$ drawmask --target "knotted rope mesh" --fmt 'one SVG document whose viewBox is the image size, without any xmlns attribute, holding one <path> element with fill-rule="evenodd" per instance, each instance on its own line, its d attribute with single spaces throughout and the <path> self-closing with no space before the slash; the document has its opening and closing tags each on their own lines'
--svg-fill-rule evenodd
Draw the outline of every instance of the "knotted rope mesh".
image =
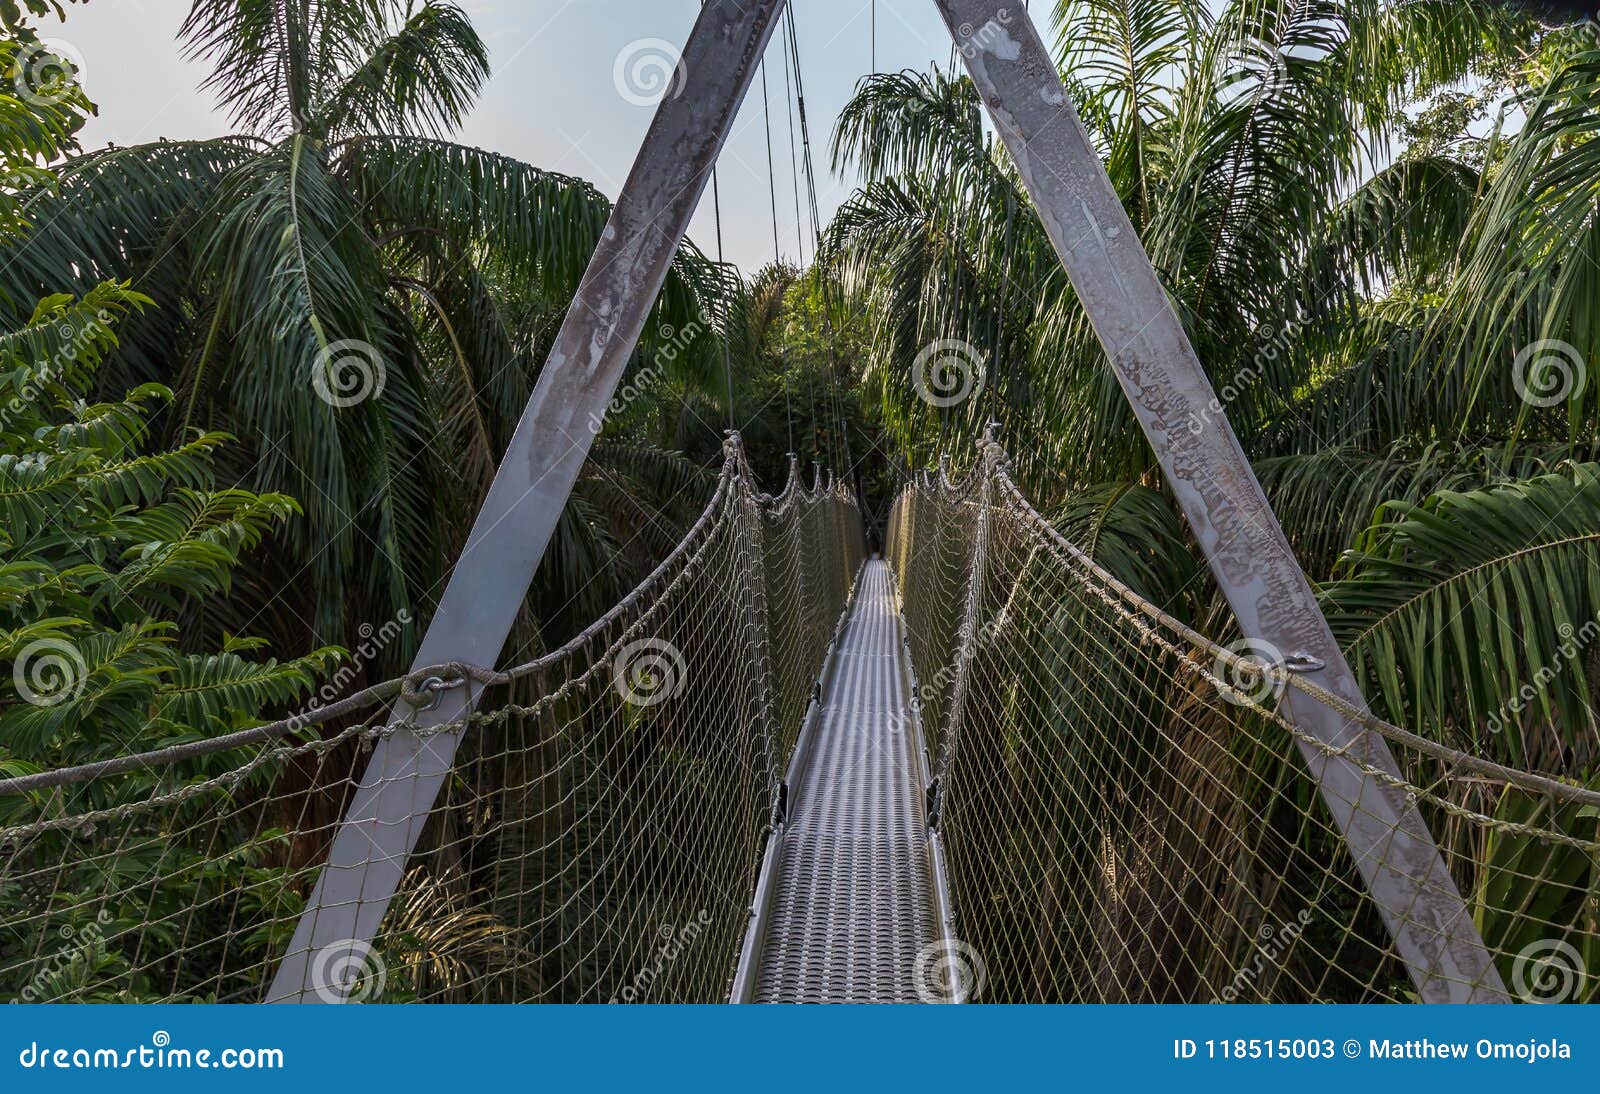
<svg viewBox="0 0 1600 1094">
<path fill-rule="evenodd" d="M 128 770 L 54 773 L 0 784 L 0 1001 L 258 1001 L 264 998 L 375 742 L 403 728 L 425 733 L 465 730 L 447 786 L 428 811 L 423 834 L 377 937 L 367 946 L 327 951 L 350 968 L 312 970 L 314 983 L 341 983 L 355 1001 L 720 1001 L 728 997 L 766 834 L 779 808 L 779 787 L 817 676 L 864 554 L 861 514 L 849 490 L 831 480 L 804 487 L 795 472 L 778 498 L 758 493 L 735 441 L 709 507 L 671 557 L 623 603 L 559 651 L 500 673 L 456 672 L 450 683 L 482 691 L 476 711 L 446 726 L 419 730 L 400 692 L 415 700 L 426 673 L 364 693 L 358 715 L 292 720 L 227 749 L 201 745 L 143 757 Z"/>
<path fill-rule="evenodd" d="M 897 576 L 938 792 L 957 936 L 977 967 L 981 1002 L 1274 1002 L 1415 1000 L 1418 994 L 1301 756 L 1302 733 L 1279 713 L 1283 690 L 1297 687 L 1338 702 L 1284 667 L 1236 657 L 1139 598 L 1074 548 L 1022 498 L 994 448 L 961 480 L 941 472 L 918 476 L 903 492 L 890 518 L 886 549 Z M 1422 813 L 1511 996 L 1531 1001 L 1595 1000 L 1600 989 L 1600 794 L 1489 765 L 1348 709 L 1342 712 L 1386 737 L 1402 775 L 1397 784 Z"/>
<path fill-rule="evenodd" d="M 994 453 L 966 477 L 920 476 L 897 502 L 888 535 L 931 754 L 958 935 L 984 965 L 979 1001 L 1342 1001 L 1414 999 L 1410 978 L 1304 765 L 1302 732 L 1278 713 L 1285 688 L 1316 689 L 1285 669 L 1239 659 L 1138 598 L 1067 543 L 1021 496 Z M 454 685 L 483 690 L 476 712 L 442 729 L 465 729 L 453 770 L 372 947 L 337 951 L 360 966 L 312 976 L 352 983 L 351 999 L 449 1001 L 708 1001 L 727 998 L 765 837 L 779 810 L 781 779 L 863 554 L 860 510 L 842 486 L 792 482 L 778 498 L 757 493 L 735 444 L 708 509 L 675 552 L 639 590 L 563 649 L 503 672 L 446 671 Z M 386 724 L 427 675 L 381 686 L 315 718 L 264 729 L 248 741 L 200 742 L 91 771 L 59 772 L 0 784 L 0 998 L 39 1001 L 261 1000 L 375 742 L 414 723 Z M 1518 998 L 1594 1000 L 1600 987 L 1600 795 L 1486 763 L 1349 710 L 1390 742 L 1401 776 L 1371 772 L 1397 783 L 1422 812 L 1502 978 Z"/>
</svg>

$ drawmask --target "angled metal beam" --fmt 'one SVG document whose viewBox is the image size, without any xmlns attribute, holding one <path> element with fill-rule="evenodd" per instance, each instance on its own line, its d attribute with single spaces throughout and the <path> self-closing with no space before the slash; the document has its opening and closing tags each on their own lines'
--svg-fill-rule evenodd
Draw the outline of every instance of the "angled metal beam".
<svg viewBox="0 0 1600 1094">
<path fill-rule="evenodd" d="M 453 662 L 489 666 L 495 664 L 593 440 L 592 422 L 603 419 L 773 31 L 783 0 L 708 0 L 703 9 L 543 370 L 418 653 L 415 669 Z M 268 1002 L 340 1002 L 349 988 L 336 980 L 338 970 L 359 965 L 376 933 L 453 761 L 461 731 L 422 736 L 407 729 L 381 741 L 371 758 L 271 988 Z M 444 691 L 437 706 L 415 717 L 422 728 L 450 723 L 476 704 L 475 688 Z"/>
<path fill-rule="evenodd" d="M 1324 664 L 1316 681 L 1341 699 L 1364 711 L 1365 701 L 1225 415 L 1218 414 L 1215 393 L 1083 127 L 1052 59 L 1026 11 L 1013 0 L 935 0 L 1003 141 L 1013 157 L 1053 244 L 1244 634 L 1290 654 L 1305 653 Z M 1301 741 L 1301 752 L 1423 999 L 1430 1002 L 1508 1002 L 1505 987 L 1415 804 L 1350 761 Z M 1398 769 L 1383 737 L 1292 688 L 1281 703 L 1291 723 L 1329 747 L 1350 748 L 1370 766 L 1397 776 Z M 1213 426 L 1196 434 L 1190 423 L 1209 421 Z"/>
</svg>

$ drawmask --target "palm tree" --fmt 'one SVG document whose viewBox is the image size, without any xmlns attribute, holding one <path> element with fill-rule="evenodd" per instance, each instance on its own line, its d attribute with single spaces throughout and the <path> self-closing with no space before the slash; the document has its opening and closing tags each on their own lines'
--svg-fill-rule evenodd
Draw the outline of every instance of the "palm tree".
<svg viewBox="0 0 1600 1094">
<path fill-rule="evenodd" d="M 1364 0 L 1236 0 L 1220 9 L 1190 0 L 1065 0 L 1057 5 L 1062 66 L 1087 126 L 1206 366 L 1220 399 L 1313 580 L 1327 580 L 1328 610 L 1382 713 L 1460 744 L 1558 773 L 1588 771 L 1600 742 L 1600 717 L 1587 686 L 1596 651 L 1563 657 L 1563 640 L 1600 612 L 1592 575 L 1600 566 L 1600 524 L 1591 471 L 1600 413 L 1580 383 L 1560 401 L 1521 394 L 1600 357 L 1600 325 L 1594 320 L 1597 152 L 1585 135 L 1600 109 L 1600 63 L 1592 30 L 1542 28 L 1490 4 L 1377 3 Z M 1106 566 L 1178 615 L 1230 624 L 1216 592 L 1196 577 L 1178 513 L 1008 158 L 981 126 L 981 105 L 969 81 L 937 72 L 869 78 L 845 109 L 834 142 L 835 165 L 854 164 L 866 180 L 831 225 L 826 256 L 878 319 L 868 373 L 883 382 L 885 422 L 912 453 L 971 443 L 982 420 L 999 417 L 1023 481 Z M 941 337 L 969 342 L 987 382 L 979 399 L 938 410 L 918 399 L 911 375 L 920 349 Z M 1572 662 L 1511 734 L 1487 724 L 1542 667 Z M 1505 89 L 1522 124 L 1512 133 L 1470 125 Z M 1416 102 L 1444 118 L 1422 142 Z M 1458 81 L 1471 76 L 1474 96 L 1464 107 Z"/>
<path fill-rule="evenodd" d="M 1254 466 L 1380 715 L 1482 756 L 1592 785 L 1600 771 L 1600 464 L 1600 417 L 1586 372 L 1600 350 L 1597 299 L 1600 61 L 1594 29 L 1542 27 L 1488 3 L 1279 0 L 1062 0 L 1059 61 L 1090 133 L 1219 396 L 1197 432 L 1225 413 Z M 1232 616 L 1204 574 L 1188 532 L 1004 150 L 986 134 L 972 84 L 938 71 L 869 78 L 846 108 L 834 142 L 835 163 L 857 167 L 865 182 L 832 223 L 823 256 L 875 319 L 868 373 L 883 393 L 885 424 L 913 457 L 971 446 L 984 419 L 999 418 L 1020 479 L 1064 533 L 1145 596 L 1225 642 Z M 1280 839 L 1267 875 L 1288 876 L 1295 857 L 1327 862 L 1339 849 L 1302 827 L 1292 770 L 1251 732 L 1221 727 L 1194 738 L 1163 708 L 1171 689 L 1143 691 L 1153 710 L 1068 726 L 1029 721 L 1001 696 L 972 717 L 1007 743 L 1036 734 L 1039 755 L 1059 758 L 1087 737 L 1104 753 L 1143 727 L 1160 726 L 1180 747 L 1186 776 L 1153 795 L 1154 816 L 1169 807 L 1182 820 L 1160 839 L 1134 826 L 1121 834 L 1131 852 L 1169 855 L 1142 882 L 1167 909 L 1165 943 L 1184 944 L 1187 865 L 1234 838 Z M 1455 858 L 1482 934 L 1502 954 L 1551 934 L 1592 940 L 1593 879 L 1586 858 L 1513 834 Z M 1594 825 L 1512 789 L 1461 779 L 1408 755 L 1408 772 L 1457 806 L 1515 826 L 1532 820 L 1588 840 Z M 978 397 L 947 407 L 917 397 L 923 347 L 952 338 L 968 344 L 964 365 L 985 380 Z M 1127 800 L 1075 802 L 1050 769 L 1059 810 L 968 853 L 980 859 L 1001 846 L 1037 848 L 1053 830 L 1092 830 Z M 1244 881 L 1200 877 L 1221 903 L 1194 902 L 1206 938 L 1229 939 L 1228 907 L 1271 908 L 1275 896 Z M 1258 818 L 1235 817 L 1184 786 L 1230 785 L 1230 770 L 1270 775 Z M 968 879 L 967 903 L 992 916 L 1036 914 L 986 878 Z M 1143 752 L 1111 787 L 1164 786 Z M 1115 687 L 1116 662 L 1086 671 L 1096 695 L 1142 695 L 1137 687 Z M 1150 956 L 1143 933 L 1127 950 L 1108 948 L 1108 969 Z M 1358 912 L 1323 899 L 1315 913 L 1346 931 Z M 1442 813 L 1432 817 L 1449 856 L 1465 836 Z M 1042 691 L 1018 708 L 1076 710 L 1056 693 Z M 1048 635 L 1067 611 L 1054 600 L 1029 635 Z M 1094 931 L 1066 910 L 1040 929 Z M 1005 812 L 969 787 L 975 814 Z M 1144 926 L 1158 918 L 1136 903 L 1129 911 Z M 1221 948 L 1228 969 L 1241 959 L 1232 941 Z M 1081 883 L 1099 885 L 1098 861 Z"/>
<path fill-rule="evenodd" d="M 537 377 L 545 349 L 608 216 L 608 202 L 588 184 L 448 140 L 489 74 L 488 52 L 460 7 L 440 0 L 196 0 L 181 33 L 188 49 L 216 66 L 208 84 L 242 131 L 219 139 L 110 148 L 68 161 L 25 202 L 34 227 L 0 270 L 0 307 L 15 321 L 45 292 L 82 291 L 104 279 L 130 280 L 160 305 L 129 326 L 103 377 L 109 387 L 163 381 L 177 396 L 165 426 L 175 436 L 200 427 L 233 433 L 243 441 L 225 474 L 254 489 L 296 496 L 307 514 L 286 532 L 287 549 L 253 590 L 246 588 L 232 616 L 264 616 L 287 648 L 346 639 L 358 622 L 425 614 Z M 658 324 L 688 325 L 723 278 L 686 247 L 658 306 Z M 591 536 L 593 512 L 573 510 L 560 533 L 569 546 Z M 655 477 L 676 482 L 688 471 L 660 455 Z M 415 633 L 388 652 L 397 665 L 410 656 Z M 546 587 L 578 586 L 582 575 L 545 576 Z M 608 473 L 613 482 L 628 481 L 625 465 Z M 652 353 L 654 323 L 640 353 Z"/>
</svg>

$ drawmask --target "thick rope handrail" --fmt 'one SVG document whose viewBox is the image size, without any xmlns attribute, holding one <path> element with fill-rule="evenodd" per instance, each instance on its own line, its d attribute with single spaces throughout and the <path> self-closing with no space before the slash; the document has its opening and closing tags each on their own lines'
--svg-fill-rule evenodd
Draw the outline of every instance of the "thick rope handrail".
<svg viewBox="0 0 1600 1094">
<path fill-rule="evenodd" d="M 433 692 L 472 681 L 484 687 L 503 685 L 548 669 L 572 657 L 655 590 L 668 573 L 703 540 L 735 480 L 754 493 L 754 481 L 736 438 L 732 439 L 714 495 L 688 533 L 660 565 L 625 598 L 559 648 L 504 672 L 456 662 L 427 667 L 368 687 L 316 710 L 237 732 L 142 753 L 0 780 L 0 796 L 10 796 L 85 782 L 142 768 L 155 768 L 270 741 L 320 725 L 398 697 L 411 706 L 421 706 Z M 1365 712 L 1299 674 L 1240 655 L 1220 645 L 1140 596 L 1062 535 L 1025 497 L 1006 469 L 1007 459 L 997 444 L 991 473 L 1006 502 L 1028 518 L 1030 524 L 1114 597 L 1102 597 L 1131 621 L 1135 612 L 1230 669 L 1292 687 L 1389 740 L 1441 762 L 1533 792 L 1576 804 L 1600 805 L 1600 792 L 1491 761 L 1443 744 Z M 806 492 L 794 472 L 780 495 L 754 494 L 764 509 L 835 491 L 850 504 L 856 500 L 841 481 Z M 921 485 L 957 495 L 969 494 L 982 460 L 964 476 L 953 478 L 944 465 Z M 1218 687 L 1229 686 L 1192 655 L 1166 642 L 1162 644 Z M 593 668 L 605 666 L 603 654 Z"/>
<path fill-rule="evenodd" d="M 1531 772 L 1521 771 L 1450 747 L 1362 711 L 1323 688 L 1280 666 L 1264 666 L 1260 661 L 1238 655 L 1201 634 L 1148 601 L 1071 543 L 1028 501 L 1007 471 L 1003 452 L 995 457 L 995 474 L 1006 500 L 1028 519 L 1029 523 L 1116 597 L 1101 597 L 1124 617 L 1149 632 L 1127 609 L 1131 608 L 1224 665 L 1254 676 L 1265 676 L 1296 689 L 1360 725 L 1392 741 L 1442 762 L 1537 793 L 1575 804 L 1600 805 L 1600 792 Z M 1172 645 L 1163 646 L 1197 670 L 1215 686 L 1228 687 L 1200 662 Z M 1351 758 L 1343 749 L 1335 752 Z"/>
<path fill-rule="evenodd" d="M 844 478 L 788 472 L 780 492 L 763 491 L 730 437 L 729 456 L 695 478 L 693 511 L 624 602 L 603 604 L 562 647 L 461 657 L 392 679 L 322 680 L 269 717 L 303 711 L 275 727 L 203 726 L 180 747 L 115 757 L 77 770 L 23 768 L 0 801 L 1 1001 L 271 999 L 286 967 L 282 944 L 329 865 L 358 789 L 404 779 L 373 760 L 386 747 L 453 750 L 439 795 L 411 814 L 420 838 L 405 850 L 391 903 L 370 939 L 389 967 L 388 998 L 433 1002 L 710 1001 L 727 997 L 726 978 L 748 929 L 747 895 L 785 812 L 785 771 L 817 703 L 815 693 L 866 554 L 860 507 Z M 696 943 L 649 983 L 632 974 L 650 963 L 662 923 L 680 923 Z M 61 976 L 64 930 L 89 918 L 99 924 L 83 975 Z M 448 967 L 416 959 L 419 944 L 450 955 Z M 452 707 L 427 715 L 442 690 Z"/>
<path fill-rule="evenodd" d="M 702 545 L 715 523 L 715 518 L 738 474 L 732 453 L 726 458 L 713 497 L 677 546 L 634 590 L 568 642 L 538 658 L 503 671 L 455 662 L 431 666 L 379 683 L 309 713 L 301 713 L 234 733 L 121 757 L 0 780 L 0 798 L 85 782 L 143 768 L 155 768 L 279 739 L 367 709 L 397 697 L 415 708 L 424 705 L 435 691 L 461 686 L 469 679 L 486 687 L 507 684 L 545 670 L 572 657 L 658 587 L 665 576 L 692 551 Z M 468 722 L 459 719 L 442 728 L 460 727 Z M 604 664 L 604 654 L 596 664 Z"/>
<path fill-rule="evenodd" d="M 331 750 L 357 737 L 375 741 L 402 728 L 409 728 L 419 732 L 437 732 L 442 726 L 426 731 L 408 723 L 395 723 L 387 726 L 360 724 L 350 726 L 331 737 L 263 750 L 238 767 L 208 778 L 185 784 L 163 794 L 142 800 L 122 803 L 87 812 L 50 817 L 25 825 L 0 828 L 0 849 L 9 849 L 22 844 L 33 837 L 50 831 L 82 831 L 106 820 L 126 820 L 164 807 L 181 803 L 217 790 L 232 790 L 249 775 L 273 762 Z"/>
</svg>

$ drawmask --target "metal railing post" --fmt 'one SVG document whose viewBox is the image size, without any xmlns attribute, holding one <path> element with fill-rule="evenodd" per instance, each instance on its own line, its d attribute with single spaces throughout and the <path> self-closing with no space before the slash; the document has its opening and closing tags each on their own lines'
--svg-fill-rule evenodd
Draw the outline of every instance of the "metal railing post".
<svg viewBox="0 0 1600 1094">
<path fill-rule="evenodd" d="M 1011 0 L 935 0 L 1004 144 L 1010 152 L 1046 230 L 1245 636 L 1323 663 L 1317 681 L 1341 699 L 1364 711 L 1366 702 L 1225 415 L 1218 414 L 1214 390 L 1083 126 L 1052 59 L 1026 10 Z M 1423 999 L 1432 1002 L 1508 1002 L 1505 986 L 1415 804 L 1345 755 L 1329 756 L 1309 742 L 1299 742 L 1307 766 Z M 1292 688 L 1281 709 L 1291 722 L 1328 748 L 1348 750 L 1370 767 L 1399 776 L 1385 738 Z M 1215 423 L 1197 435 L 1188 425 L 1195 421 Z"/>
</svg>

